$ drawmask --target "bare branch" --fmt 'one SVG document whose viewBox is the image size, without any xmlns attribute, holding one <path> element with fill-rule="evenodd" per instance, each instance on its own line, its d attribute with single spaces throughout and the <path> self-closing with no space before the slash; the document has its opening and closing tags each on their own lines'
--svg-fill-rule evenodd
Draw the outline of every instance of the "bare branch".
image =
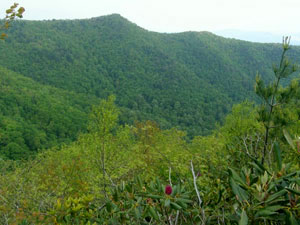
<svg viewBox="0 0 300 225">
<path fill-rule="evenodd" d="M 171 167 L 169 167 L 169 182 L 172 187 L 171 174 Z"/>
<path fill-rule="evenodd" d="M 177 210 L 175 222 L 175 225 L 177 225 L 178 221 L 179 214 L 179 210 Z"/>
<path fill-rule="evenodd" d="M 199 192 L 196 181 L 197 179 L 197 175 L 196 177 L 193 165 L 192 160 L 190 162 L 191 166 L 191 170 L 193 177 L 194 187 L 198 198 L 199 204 L 199 206 L 202 212 L 202 224 L 205 225 L 205 212 L 201 205 L 202 205 L 202 202 Z"/>
</svg>

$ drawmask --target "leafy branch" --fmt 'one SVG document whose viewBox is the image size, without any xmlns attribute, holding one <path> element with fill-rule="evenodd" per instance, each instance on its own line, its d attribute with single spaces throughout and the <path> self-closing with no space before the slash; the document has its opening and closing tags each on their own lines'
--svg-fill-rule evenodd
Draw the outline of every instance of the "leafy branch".
<svg viewBox="0 0 300 225">
<path fill-rule="evenodd" d="M 4 24 L 2 25 L 0 25 L 0 30 L 3 30 L 1 34 L 0 39 L 3 40 L 7 37 L 7 35 L 4 31 L 5 29 L 6 31 L 11 26 L 11 22 L 15 20 L 17 18 L 23 18 L 23 13 L 25 12 L 25 8 L 23 7 L 19 7 L 19 5 L 18 3 L 14 3 L 10 8 L 6 10 L 6 15 L 4 20 Z"/>
<path fill-rule="evenodd" d="M 279 66 L 273 66 L 273 70 L 275 77 L 274 82 L 268 85 L 265 85 L 260 75 L 257 75 L 256 80 L 255 93 L 264 101 L 259 111 L 259 120 L 263 122 L 265 129 L 264 145 L 262 157 L 261 164 L 264 164 L 265 160 L 266 152 L 268 147 L 270 135 L 270 130 L 277 127 L 281 126 L 284 122 L 284 118 L 277 118 L 275 111 L 285 104 L 289 102 L 295 95 L 296 91 L 298 87 L 298 83 L 292 81 L 289 86 L 283 89 L 280 85 L 280 81 L 285 78 L 286 78 L 298 70 L 298 66 L 290 62 L 286 55 L 287 52 L 290 48 L 290 37 L 283 37 L 283 45 L 282 43 L 283 50 Z"/>
</svg>

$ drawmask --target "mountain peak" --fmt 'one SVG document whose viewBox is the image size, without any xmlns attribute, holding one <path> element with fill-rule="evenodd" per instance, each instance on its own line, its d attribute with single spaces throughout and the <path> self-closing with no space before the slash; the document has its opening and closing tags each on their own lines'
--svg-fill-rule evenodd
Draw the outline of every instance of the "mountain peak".
<svg viewBox="0 0 300 225">
<path fill-rule="evenodd" d="M 110 14 L 101 16 L 94 17 L 90 19 L 97 19 L 95 20 L 102 19 L 112 19 L 123 20 L 129 22 L 129 20 L 124 17 L 120 14 L 116 13 L 112 13 L 114 14 Z"/>
<path fill-rule="evenodd" d="M 91 20 L 108 23 L 119 24 L 126 25 L 124 26 L 129 26 L 133 25 L 137 26 L 136 24 L 130 21 L 121 15 L 117 13 L 113 13 L 115 14 L 111 14 L 97 17 L 91 18 Z"/>
</svg>

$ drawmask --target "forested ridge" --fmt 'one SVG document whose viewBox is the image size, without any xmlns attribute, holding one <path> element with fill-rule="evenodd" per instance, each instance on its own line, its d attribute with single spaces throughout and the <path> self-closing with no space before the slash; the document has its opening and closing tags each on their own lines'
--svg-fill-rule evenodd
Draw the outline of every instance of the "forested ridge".
<svg viewBox="0 0 300 225">
<path fill-rule="evenodd" d="M 231 109 L 232 105 L 246 99 L 254 99 L 253 86 L 257 70 L 263 75 L 264 80 L 270 80 L 272 75 L 272 63 L 280 58 L 280 45 L 270 44 L 260 44 L 222 38 L 208 32 L 188 32 L 172 34 L 155 33 L 143 29 L 114 13 L 113 15 L 83 20 L 21 21 L 16 21 L 7 33 L 10 38 L 0 44 L 0 65 L 8 69 L 30 78 L 42 85 L 48 85 L 60 89 L 87 96 L 84 105 L 80 108 L 85 108 L 85 104 L 92 105 L 95 98 L 104 98 L 113 93 L 117 96 L 116 103 L 122 108 L 121 123 L 127 123 L 132 124 L 136 121 L 152 120 L 157 122 L 162 129 L 176 127 L 187 132 L 190 137 L 197 135 L 206 135 L 210 133 L 217 123 L 222 123 L 224 117 Z M 299 60 L 300 47 L 294 47 L 290 54 L 295 60 Z M 85 124 L 73 121 L 80 130 L 86 129 Z M 41 146 L 37 145 L 26 147 L 32 150 L 51 145 L 46 144 Z M 76 132 L 72 132 L 67 135 L 69 140 L 74 140 Z M 66 104 L 73 108 L 73 103 L 69 100 Z M 59 135 L 53 134 L 59 139 Z"/>
<path fill-rule="evenodd" d="M 118 15 L 111 15 L 87 20 L 49 21 L 18 21 L 6 32 L 1 35 L 5 41 L 0 44 L 0 114 L 0 223 L 22 225 L 48 224 L 73 225 L 122 224 L 189 224 L 212 225 L 216 224 L 251 225 L 300 225 L 300 98 L 299 65 L 300 49 L 289 45 L 291 39 L 284 37 L 282 45 L 258 44 L 222 38 L 207 32 L 190 32 L 174 34 L 162 34 L 146 31 Z M 15 4 L 7 12 L 13 22 L 15 16 L 21 17 L 25 9 Z"/>
<path fill-rule="evenodd" d="M 64 143 L 69 143 L 75 140 L 78 134 L 86 131 L 86 124 L 88 117 L 88 113 L 90 110 L 90 104 L 99 102 L 95 98 L 80 94 L 59 89 L 46 85 L 42 85 L 30 79 L 16 73 L 0 67 L 0 135 L 0 140 L 1 156 L 5 158 L 14 159 L 23 159 L 35 154 L 39 150 L 46 149 Z"/>
</svg>

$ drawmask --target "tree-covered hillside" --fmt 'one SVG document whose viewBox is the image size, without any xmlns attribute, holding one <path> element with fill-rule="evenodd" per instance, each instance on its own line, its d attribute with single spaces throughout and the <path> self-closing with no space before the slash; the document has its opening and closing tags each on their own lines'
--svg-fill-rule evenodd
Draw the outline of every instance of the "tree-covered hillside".
<svg viewBox="0 0 300 225">
<path fill-rule="evenodd" d="M 1 148 L 0 156 L 12 159 L 23 159 L 35 153 L 39 149 L 46 149 L 62 143 L 68 143 L 75 140 L 80 132 L 84 132 L 87 115 L 91 103 L 97 104 L 96 98 L 88 98 L 84 95 L 72 92 L 62 90 L 49 86 L 40 84 L 30 79 L 0 67 L 0 150 Z"/>
<path fill-rule="evenodd" d="M 300 79 L 291 80 L 299 71 L 299 49 L 290 50 L 290 38 L 284 38 L 280 51 L 278 45 L 260 45 L 220 38 L 209 33 L 158 34 L 145 31 L 117 15 L 87 20 L 28 22 L 16 23 L 6 42 L 1 44 L 0 65 L 0 224 L 30 225 L 47 224 L 75 225 L 128 224 L 145 224 L 254 225 L 300 225 Z M 246 98 L 258 100 L 259 104 L 247 100 L 234 106 L 224 119 L 224 123 L 211 130 L 217 121 L 221 121 L 232 103 Z M 187 132 L 191 135 L 210 132 L 210 135 L 188 137 Z M 260 71 L 254 81 L 255 69 Z M 46 147 L 47 151 L 35 152 Z M 272 67 L 269 59 L 276 62 Z M 286 56 L 292 54 L 292 61 Z"/>
<path fill-rule="evenodd" d="M 55 87 L 60 93 L 56 98 L 65 98 L 65 94 L 71 91 L 74 96 L 73 100 L 64 105 L 75 107 L 73 101 L 77 98 L 77 94 L 102 98 L 106 97 L 110 94 L 115 94 L 117 98 L 117 104 L 122 108 L 121 122 L 131 124 L 137 120 L 156 120 L 162 128 L 176 127 L 188 132 L 189 136 L 208 134 L 215 126 L 216 122 L 221 122 L 225 115 L 230 111 L 232 104 L 247 99 L 254 99 L 253 89 L 256 72 L 260 72 L 265 80 L 270 80 L 272 71 L 272 62 L 278 60 L 280 56 L 280 45 L 270 44 L 259 44 L 222 38 L 207 32 L 189 32 L 174 34 L 166 34 L 150 32 L 139 27 L 118 15 L 111 15 L 92 19 L 80 20 L 24 21 L 16 21 L 8 32 L 9 38 L 0 44 L 0 65 L 32 79 L 41 85 L 47 85 Z M 295 60 L 300 60 L 300 48 L 295 48 L 290 52 Z M 85 97 L 86 101 L 80 107 L 94 104 L 90 97 Z M 65 112 L 66 120 L 75 116 L 70 113 Z M 6 110 L 10 110 L 9 105 L 4 105 Z M 6 98 L 6 92 L 1 97 Z M 22 87 L 27 88 L 25 82 Z M 26 121 L 31 124 L 31 119 Z M 59 112 L 54 109 L 53 113 Z"/>
</svg>

